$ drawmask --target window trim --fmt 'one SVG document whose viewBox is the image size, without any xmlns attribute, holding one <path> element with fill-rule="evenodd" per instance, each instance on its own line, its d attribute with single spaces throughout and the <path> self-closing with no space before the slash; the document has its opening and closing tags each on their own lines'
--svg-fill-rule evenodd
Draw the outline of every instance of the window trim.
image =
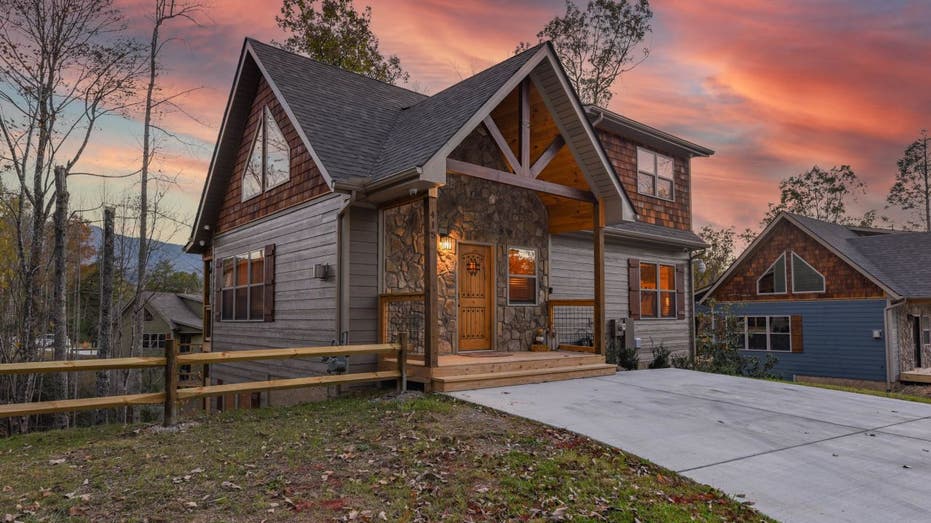
<svg viewBox="0 0 931 523">
<path fill-rule="evenodd" d="M 243 171 L 240 183 L 241 202 L 245 202 L 256 198 L 264 193 L 264 180 L 265 176 L 264 171 L 264 118 L 260 122 L 252 141 Z M 248 168 L 255 151 L 257 145 L 262 146 L 260 171 L 259 190 L 254 194 L 247 197 L 244 188 L 244 181 L 248 173 Z M 260 138 L 263 143 L 260 144 Z"/>
<path fill-rule="evenodd" d="M 931 346 L 931 315 L 921 315 L 919 321 L 919 340 L 922 346 Z M 926 339 L 926 334 L 927 336 L 927 342 Z"/>
<path fill-rule="evenodd" d="M 167 342 L 168 336 L 166 333 L 149 333 L 143 332 L 142 336 L 141 345 L 141 349 L 157 349 L 164 350 Z M 152 347 L 152 341 L 154 338 L 156 345 Z"/>
<path fill-rule="evenodd" d="M 670 202 L 676 202 L 675 173 L 675 158 L 662 154 L 647 148 L 638 146 L 637 149 L 637 161 L 636 163 L 637 181 L 636 185 L 638 194 Z M 660 175 L 658 169 L 658 157 L 666 158 L 671 162 L 673 169 L 672 177 L 668 178 Z M 641 150 L 653 156 L 653 173 L 640 169 L 639 155 Z M 649 176 L 653 179 L 652 187 L 653 191 L 652 194 L 648 193 L 644 193 L 640 191 L 639 177 L 641 174 Z M 659 196 L 657 190 L 658 179 L 662 179 L 670 182 L 671 194 L 669 198 Z"/>
<path fill-rule="evenodd" d="M 678 320 L 678 291 L 676 277 L 676 263 L 646 261 L 640 260 L 639 266 L 640 280 L 638 284 L 640 296 L 640 320 L 660 321 Z M 656 267 L 657 289 L 643 289 L 643 265 L 652 265 Z M 656 293 L 656 316 L 649 316 L 644 314 L 642 303 L 642 298 L 644 293 Z M 660 266 L 666 266 L 673 269 L 672 289 L 660 289 Z M 672 310 L 673 314 L 670 316 L 662 316 L 661 309 L 661 302 L 660 298 L 662 293 L 668 293 L 672 295 Z"/>
<path fill-rule="evenodd" d="M 765 296 L 772 295 L 787 295 L 789 287 L 788 276 L 788 264 L 785 263 L 786 253 L 782 252 L 764 271 L 756 280 L 756 294 Z M 781 258 L 784 262 L 783 273 L 784 279 L 786 283 L 784 292 L 760 292 L 760 280 L 778 263 Z M 775 283 L 774 288 L 775 290 Z"/>
<path fill-rule="evenodd" d="M 766 353 L 772 353 L 787 354 L 793 352 L 793 348 L 792 315 L 747 315 L 745 316 L 739 316 L 743 321 L 744 330 L 743 335 L 744 342 L 743 347 L 738 349 L 739 351 Z M 767 349 L 749 349 L 749 334 L 748 317 L 761 318 L 766 318 L 766 331 Z M 774 318 L 783 318 L 787 319 L 789 329 L 789 333 L 775 333 L 779 335 L 787 335 L 789 339 L 789 346 L 788 350 L 772 350 L 771 337 L 773 333 L 771 329 L 771 320 Z"/>
<path fill-rule="evenodd" d="M 219 321 L 227 323 L 251 323 L 264 322 L 264 314 L 266 305 L 264 301 L 265 275 L 264 264 L 267 263 L 266 249 L 264 248 L 250 250 L 244 253 L 224 257 L 219 259 L 220 281 L 219 292 L 220 296 L 219 311 L 220 309 Z M 246 288 L 246 307 L 247 313 L 251 316 L 252 287 L 261 287 L 263 295 L 263 310 L 260 318 L 236 319 L 235 317 L 236 301 L 235 303 L 236 290 Z M 252 262 L 251 255 L 256 252 L 261 252 L 263 263 L 263 282 L 259 284 L 252 283 Z M 249 282 L 244 285 L 236 285 L 237 268 L 236 259 L 243 256 L 248 257 L 248 266 Z M 223 292 L 227 290 L 233 290 L 233 309 L 232 314 L 233 318 L 223 318 Z M 233 260 L 233 284 L 230 288 L 223 285 L 223 267 L 227 260 Z"/>
<path fill-rule="evenodd" d="M 793 294 L 811 294 L 826 293 L 826 277 L 803 258 L 794 251 L 791 251 L 792 271 L 791 285 Z M 802 291 L 796 290 L 796 268 L 795 263 L 796 259 L 800 261 L 820 276 L 822 285 L 820 290 L 808 290 Z"/>
<path fill-rule="evenodd" d="M 540 274 L 539 265 L 539 250 L 532 247 L 526 247 L 514 245 L 508 245 L 506 248 L 506 267 L 507 305 L 517 307 L 528 307 L 539 306 L 540 302 L 539 297 Z M 534 253 L 534 275 L 513 274 L 514 278 L 534 279 L 533 303 L 519 302 L 511 302 L 511 293 L 510 280 L 512 276 L 510 272 L 510 250 L 519 250 L 530 251 Z"/>
</svg>

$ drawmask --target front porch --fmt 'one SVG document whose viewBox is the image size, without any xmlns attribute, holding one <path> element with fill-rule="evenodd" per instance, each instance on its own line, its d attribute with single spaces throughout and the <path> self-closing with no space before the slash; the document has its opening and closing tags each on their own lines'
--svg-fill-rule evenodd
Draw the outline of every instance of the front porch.
<svg viewBox="0 0 931 523">
<path fill-rule="evenodd" d="M 622 219 L 626 206 L 618 181 L 586 130 L 585 115 L 566 113 L 565 100 L 548 97 L 541 77 L 520 80 L 470 130 L 467 126 L 438 162 L 445 173 L 434 182 L 420 181 L 367 196 L 379 211 L 378 332 L 380 342 L 395 342 L 401 332 L 410 336 L 410 379 L 440 392 L 605 375 L 616 371 L 605 359 L 604 227 Z M 554 294 L 551 279 L 550 235 L 581 233 L 591 237 L 590 256 L 572 277 L 572 294 Z"/>
<path fill-rule="evenodd" d="M 616 372 L 616 365 L 606 364 L 604 355 L 572 351 L 558 350 L 546 352 L 482 352 L 439 355 L 436 367 L 427 366 L 423 358 L 411 358 L 407 360 L 409 381 L 423 383 L 426 389 L 438 392 L 446 392 L 554 381 L 578 378 L 611 375 Z M 380 370 L 397 369 L 397 359 L 393 356 L 384 358 L 379 362 Z"/>
</svg>

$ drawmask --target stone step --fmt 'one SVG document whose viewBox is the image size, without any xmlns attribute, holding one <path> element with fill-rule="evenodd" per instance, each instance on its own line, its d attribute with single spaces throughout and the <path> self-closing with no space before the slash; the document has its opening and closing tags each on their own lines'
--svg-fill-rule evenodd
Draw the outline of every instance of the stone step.
<svg viewBox="0 0 931 523">
<path fill-rule="evenodd" d="M 534 369 L 463 375 L 433 377 L 432 382 L 433 390 L 437 392 L 448 392 L 535 383 L 539 383 L 589 377 L 612 375 L 617 371 L 616 365 L 601 363 L 554 368 Z"/>
</svg>

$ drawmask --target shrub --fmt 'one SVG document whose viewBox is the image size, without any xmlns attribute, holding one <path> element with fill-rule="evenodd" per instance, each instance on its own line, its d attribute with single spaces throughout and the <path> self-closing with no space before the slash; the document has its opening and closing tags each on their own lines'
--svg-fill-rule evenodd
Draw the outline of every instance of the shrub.
<svg viewBox="0 0 931 523">
<path fill-rule="evenodd" d="M 622 337 L 611 337 L 608 344 L 606 358 L 606 362 L 618 365 L 626 370 L 636 370 L 639 365 L 638 353 L 636 348 L 623 346 Z"/>
<path fill-rule="evenodd" d="M 668 349 L 661 343 L 658 347 L 654 345 L 652 351 L 653 359 L 647 368 L 653 369 L 668 368 L 670 367 L 671 353 L 669 349 Z"/>
<path fill-rule="evenodd" d="M 709 304 L 710 312 L 699 313 L 696 317 L 697 322 L 696 333 L 696 349 L 694 358 L 675 358 L 673 364 L 678 367 L 713 373 L 754 377 L 773 377 L 772 371 L 779 359 L 768 353 L 765 359 L 744 355 L 739 348 L 738 339 L 744 335 L 737 317 L 733 314 L 731 309 L 725 306 L 718 306 L 713 302 Z"/>
</svg>

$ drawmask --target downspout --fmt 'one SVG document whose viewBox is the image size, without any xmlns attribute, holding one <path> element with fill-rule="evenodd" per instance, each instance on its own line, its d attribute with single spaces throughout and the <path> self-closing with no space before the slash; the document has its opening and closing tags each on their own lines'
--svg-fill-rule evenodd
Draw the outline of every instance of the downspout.
<svg viewBox="0 0 931 523">
<path fill-rule="evenodd" d="M 349 317 L 348 311 L 344 310 L 349 304 L 348 294 L 349 282 L 349 247 L 350 237 L 348 223 L 349 218 L 348 213 L 350 208 L 357 198 L 357 191 L 350 191 L 347 198 L 338 212 L 337 227 L 337 261 L 336 265 L 337 271 L 336 314 L 336 331 L 334 339 L 337 344 L 343 343 L 343 333 L 349 331 L 348 321 Z"/>
<path fill-rule="evenodd" d="M 694 255 L 692 250 L 688 250 L 689 254 L 687 269 L 688 271 L 687 280 L 687 284 L 689 292 L 690 314 L 686 314 L 686 318 L 689 323 L 689 355 L 690 361 L 694 362 L 697 352 L 695 326 L 695 318 L 698 316 L 695 307 L 694 275 L 693 265 Z"/>
<path fill-rule="evenodd" d="M 893 322 L 891 320 L 891 314 L 893 310 L 905 304 L 907 299 L 903 298 L 896 300 L 887 300 L 887 305 L 884 309 L 884 328 L 886 367 L 886 390 L 891 392 L 893 383 L 896 381 L 895 376 L 893 376 L 893 367 L 894 363 L 891 344 L 890 326 Z M 897 325 L 893 325 L 893 328 L 897 329 Z M 898 338 L 898 333 L 896 330 L 896 338 Z"/>
</svg>

